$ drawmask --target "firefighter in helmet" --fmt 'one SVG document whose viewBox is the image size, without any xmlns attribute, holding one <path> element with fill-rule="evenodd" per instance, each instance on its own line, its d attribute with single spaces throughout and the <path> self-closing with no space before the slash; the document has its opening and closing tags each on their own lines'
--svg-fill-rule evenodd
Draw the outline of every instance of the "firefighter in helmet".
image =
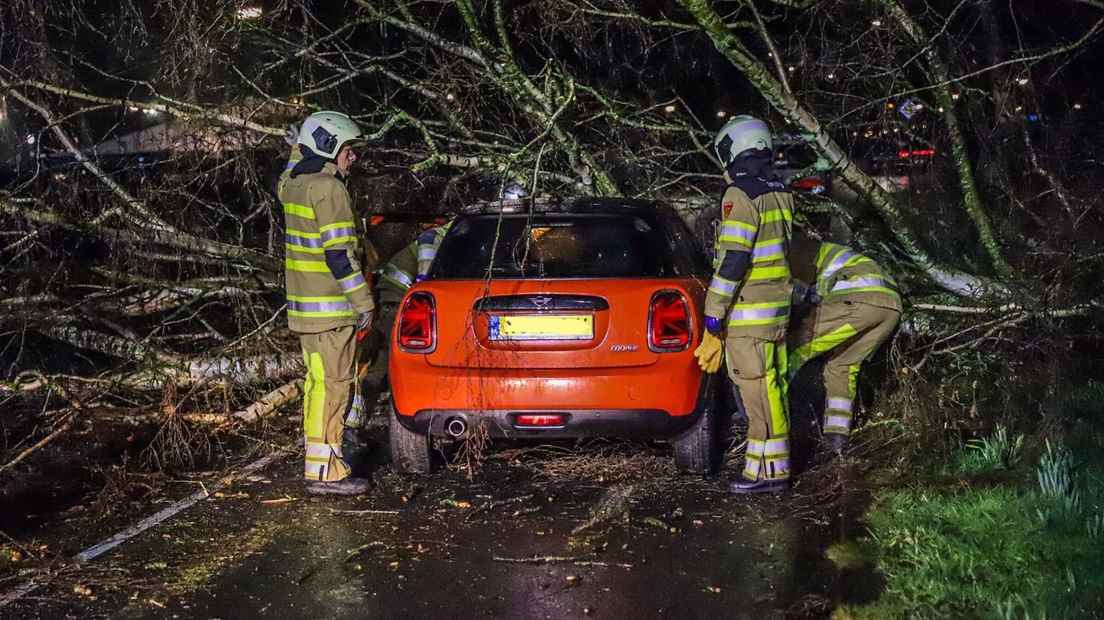
<svg viewBox="0 0 1104 620">
<path fill-rule="evenodd" d="M 791 279 L 788 258 L 792 223 L 793 199 L 772 171 L 772 137 L 765 122 L 743 114 L 728 121 L 713 140 L 714 151 L 725 170 L 726 187 L 720 201 L 721 221 L 715 242 L 714 270 L 705 302 L 705 332 L 695 355 L 704 372 L 716 372 L 725 360 L 730 378 L 738 389 L 748 418 L 747 450 L 742 474 L 728 489 L 735 494 L 784 491 L 788 488 L 790 475 L 789 425 L 784 380 L 786 373 L 786 351 L 785 337 L 791 301 Z"/>
</svg>

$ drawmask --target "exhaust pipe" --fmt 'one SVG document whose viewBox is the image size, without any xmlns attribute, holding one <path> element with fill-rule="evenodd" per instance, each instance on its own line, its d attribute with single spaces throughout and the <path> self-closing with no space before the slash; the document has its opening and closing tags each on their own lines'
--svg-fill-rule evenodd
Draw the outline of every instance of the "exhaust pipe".
<svg viewBox="0 0 1104 620">
<path fill-rule="evenodd" d="M 466 433 L 467 429 L 467 425 L 464 419 L 459 417 L 453 417 L 446 421 L 445 428 L 446 433 L 451 437 L 455 439 L 462 438 Z"/>
</svg>

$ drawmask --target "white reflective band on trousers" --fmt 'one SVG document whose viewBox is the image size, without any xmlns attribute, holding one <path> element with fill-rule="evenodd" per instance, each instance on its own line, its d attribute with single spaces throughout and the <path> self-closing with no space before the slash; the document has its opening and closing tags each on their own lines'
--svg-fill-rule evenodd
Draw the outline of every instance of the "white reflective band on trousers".
<svg viewBox="0 0 1104 620">
<path fill-rule="evenodd" d="M 788 438 L 777 438 L 764 441 L 752 439 L 748 439 L 743 476 L 750 480 L 757 480 L 762 479 L 771 480 L 788 478 L 790 473 L 789 451 Z"/>
<path fill-rule="evenodd" d="M 824 424 L 825 432 L 835 432 L 837 429 L 841 432 L 846 433 L 850 430 L 851 417 L 847 416 L 831 415 L 826 415 Z"/>
<path fill-rule="evenodd" d="M 852 411 L 853 401 L 849 399 L 839 398 L 828 398 L 826 404 L 826 410 L 833 410 L 850 412 Z"/>
</svg>

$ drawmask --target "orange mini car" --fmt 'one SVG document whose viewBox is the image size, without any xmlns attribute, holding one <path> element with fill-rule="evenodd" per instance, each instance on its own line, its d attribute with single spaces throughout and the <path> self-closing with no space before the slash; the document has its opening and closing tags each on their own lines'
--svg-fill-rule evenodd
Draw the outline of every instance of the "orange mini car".
<svg viewBox="0 0 1104 620">
<path fill-rule="evenodd" d="M 607 199 L 588 199 L 548 205 L 485 208 L 459 216 L 441 243 L 427 280 L 412 287 L 402 301 L 392 334 L 389 368 L 392 396 L 390 434 L 393 462 L 400 472 L 428 472 L 431 467 L 430 436 L 460 439 L 481 424 L 492 437 L 541 438 L 632 436 L 670 439 L 679 468 L 697 473 L 710 470 L 715 460 L 714 406 L 719 376 L 702 374 L 691 351 L 697 344 L 708 272 L 702 254 L 682 221 L 672 209 L 655 203 Z"/>
</svg>

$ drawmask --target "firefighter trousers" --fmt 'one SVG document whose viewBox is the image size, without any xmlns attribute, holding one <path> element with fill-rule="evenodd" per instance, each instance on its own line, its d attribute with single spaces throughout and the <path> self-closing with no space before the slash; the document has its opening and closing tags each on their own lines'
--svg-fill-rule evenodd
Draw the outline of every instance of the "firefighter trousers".
<svg viewBox="0 0 1104 620">
<path fill-rule="evenodd" d="M 355 329 L 352 325 L 312 334 L 299 334 L 307 371 L 303 392 L 303 412 L 305 443 L 305 479 L 317 481 L 337 481 L 349 477 L 350 469 L 342 455 L 342 437 L 347 416 L 352 408 L 354 387 Z"/>
<path fill-rule="evenodd" d="M 784 342 L 743 336 L 730 330 L 726 342 L 726 359 L 729 376 L 738 390 L 748 418 L 747 445 L 743 477 L 749 480 L 784 480 L 790 478 L 789 423 L 784 382 L 787 368 L 787 350 Z"/>
<path fill-rule="evenodd" d="M 798 330 L 790 344 L 788 381 L 807 361 L 820 356 L 826 356 L 823 374 L 826 396 L 823 432 L 848 435 L 851 431 L 858 375 L 863 362 L 875 353 L 882 343 L 890 338 L 900 319 L 900 311 L 851 299 L 841 298 L 827 298 L 805 319 L 811 323 L 807 328 Z"/>
</svg>

